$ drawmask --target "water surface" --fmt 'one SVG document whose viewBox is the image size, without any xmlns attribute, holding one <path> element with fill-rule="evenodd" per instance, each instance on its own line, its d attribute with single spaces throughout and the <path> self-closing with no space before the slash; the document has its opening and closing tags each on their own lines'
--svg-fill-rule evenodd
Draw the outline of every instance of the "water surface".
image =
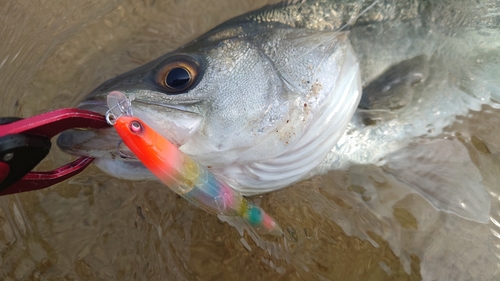
<svg viewBox="0 0 500 281">
<path fill-rule="evenodd" d="M 9 196 L 0 197 L 0 280 L 420 280 L 422 276 L 439 280 L 492 280 L 498 278 L 500 218 L 500 178 L 499 141 L 500 111 L 486 106 L 480 110 L 460 119 L 443 137 L 452 138 L 465 144 L 473 161 L 479 168 L 492 198 L 492 221 L 487 225 L 475 223 L 437 211 L 418 195 L 407 195 L 394 206 L 391 218 L 378 217 L 369 211 L 359 196 L 360 190 L 351 180 L 358 174 L 371 175 L 379 190 L 397 189 L 396 183 L 387 180 L 378 166 L 355 167 L 349 171 L 335 172 L 313 178 L 286 189 L 253 199 L 274 217 L 286 231 L 283 237 L 255 237 L 246 232 L 241 236 L 238 229 L 194 207 L 162 185 L 154 182 L 129 182 L 111 178 L 93 167 L 71 180 L 45 190 Z M 225 20 L 268 3 L 263 0 L 104 1 L 94 0 L 50 0 L 35 4 L 25 1 L 5 1 L 0 5 L 1 37 L 3 42 L 0 48 L 0 83 L 3 98 L 0 106 L 2 115 L 29 116 L 57 108 L 74 106 L 90 91 L 105 80 L 142 64 L 185 43 Z M 55 149 L 39 169 L 49 169 L 73 159 Z"/>
</svg>

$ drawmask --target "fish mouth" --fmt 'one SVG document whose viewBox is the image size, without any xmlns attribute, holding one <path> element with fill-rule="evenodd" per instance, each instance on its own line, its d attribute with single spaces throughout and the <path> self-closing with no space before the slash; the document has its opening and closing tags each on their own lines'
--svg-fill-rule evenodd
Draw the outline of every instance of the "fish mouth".
<svg viewBox="0 0 500 281">
<path fill-rule="evenodd" d="M 128 180 L 156 180 L 154 176 L 134 155 L 123 142 L 113 127 L 99 129 L 72 129 L 61 133 L 57 139 L 57 145 L 63 151 L 70 154 L 80 156 L 89 156 L 95 158 L 94 163 L 101 170 L 113 177 Z M 95 112 L 105 115 L 109 109 L 107 103 L 102 100 L 87 100 L 81 102 L 78 108 Z"/>
<path fill-rule="evenodd" d="M 143 165 L 123 142 L 116 131 L 113 127 L 99 129 L 72 129 L 61 133 L 57 139 L 57 144 L 60 149 L 65 152 L 77 156 L 87 156 L 95 158 L 94 164 L 99 168 L 108 174 L 114 177 L 129 180 L 146 180 L 155 178 Z M 133 113 L 159 132 L 176 145 L 180 146 L 186 142 L 192 134 L 196 132 L 202 120 L 201 116 L 194 112 L 187 110 L 187 106 L 183 105 L 173 105 L 144 100 L 137 99 L 132 101 Z M 80 103 L 78 108 L 95 112 L 105 115 L 109 109 L 106 101 L 102 98 L 93 97 Z"/>
<path fill-rule="evenodd" d="M 129 168 L 135 169 L 139 166 L 137 158 L 134 155 L 123 142 L 113 127 L 99 129 L 72 129 L 61 133 L 57 139 L 57 145 L 63 151 L 70 154 L 80 156 L 87 156 L 96 158 L 96 164 L 108 161 L 104 166 L 110 166 L 109 161 L 120 162 L 126 162 L 134 166 Z M 185 104 L 167 104 L 140 98 L 132 100 L 133 114 L 143 120 L 150 126 L 178 146 L 181 146 L 188 141 L 192 134 L 196 132 L 203 119 L 201 115 L 189 110 L 189 103 Z M 109 109 L 103 94 L 98 97 L 95 96 L 80 103 L 78 108 L 95 112 L 105 115 Z M 119 170 L 125 169 L 123 163 Z M 128 97 L 133 96 L 133 93 L 129 93 Z"/>
<path fill-rule="evenodd" d="M 112 126 L 107 128 L 99 129 L 72 129 L 62 132 L 57 139 L 57 146 L 63 151 L 70 154 L 80 156 L 88 156 L 100 159 L 110 159 L 112 160 L 119 159 L 123 161 L 133 161 L 132 158 L 123 157 L 123 155 L 133 155 L 131 151 L 124 145 L 119 145 L 121 139 Z M 95 112 L 105 115 L 109 109 L 106 102 L 99 100 L 89 100 L 81 102 L 78 108 Z"/>
</svg>

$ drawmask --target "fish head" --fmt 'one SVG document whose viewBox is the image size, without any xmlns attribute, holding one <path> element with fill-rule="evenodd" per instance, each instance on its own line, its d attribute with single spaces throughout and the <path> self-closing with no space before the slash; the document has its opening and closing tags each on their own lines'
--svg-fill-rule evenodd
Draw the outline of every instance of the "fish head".
<svg viewBox="0 0 500 281">
<path fill-rule="evenodd" d="M 343 133 L 349 122 L 360 99 L 361 89 L 358 63 L 345 33 L 294 28 L 282 24 L 249 22 L 245 24 L 222 25 L 184 46 L 106 82 L 92 92 L 80 103 L 79 108 L 105 113 L 109 109 L 105 100 L 111 91 L 120 91 L 130 99 L 133 113 L 201 164 L 209 167 L 217 174 L 227 179 L 230 185 L 247 193 L 264 192 L 288 185 L 302 178 L 321 162 Z M 112 128 L 100 130 L 74 130 L 63 133 L 58 140 L 58 145 L 64 150 L 72 154 L 92 156 L 98 158 L 97 165 L 112 175 L 124 178 L 139 179 L 146 177 L 135 159 L 119 157 L 119 150 L 127 154 L 127 147 L 117 147 L 119 138 Z"/>
</svg>

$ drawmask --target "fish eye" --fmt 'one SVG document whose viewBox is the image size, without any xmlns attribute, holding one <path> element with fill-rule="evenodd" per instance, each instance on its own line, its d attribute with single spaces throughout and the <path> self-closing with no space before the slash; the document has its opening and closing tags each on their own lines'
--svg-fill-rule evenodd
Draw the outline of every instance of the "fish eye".
<svg viewBox="0 0 500 281">
<path fill-rule="evenodd" d="M 193 85 L 197 78 L 199 73 L 199 64 L 192 58 L 186 55 L 181 55 L 169 58 L 167 63 L 158 71 L 156 76 L 156 80 L 168 93 L 173 94 L 178 94 L 187 90 Z"/>
<path fill-rule="evenodd" d="M 142 130 L 142 126 L 140 122 L 136 121 L 132 121 L 131 123 L 130 121 L 130 127 L 129 125 L 130 130 L 134 133 L 140 133 Z"/>
<path fill-rule="evenodd" d="M 170 87 L 174 89 L 182 89 L 186 87 L 190 81 L 191 80 L 191 76 L 189 72 L 189 71 L 184 68 L 180 67 L 176 68 L 174 68 L 167 74 L 165 84 Z"/>
</svg>

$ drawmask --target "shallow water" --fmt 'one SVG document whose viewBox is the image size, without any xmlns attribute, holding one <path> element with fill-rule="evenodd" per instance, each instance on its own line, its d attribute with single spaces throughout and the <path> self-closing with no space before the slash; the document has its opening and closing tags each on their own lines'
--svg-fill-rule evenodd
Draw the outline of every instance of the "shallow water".
<svg viewBox="0 0 500 281">
<path fill-rule="evenodd" d="M 71 180 L 45 190 L 9 196 L 0 197 L 0 280 L 330 280 L 419 280 L 423 277 L 438 280 L 493 280 L 499 278 L 500 236 L 500 157 L 500 132 L 500 111 L 484 105 L 480 112 L 472 112 L 447 130 L 445 136 L 465 144 L 473 161 L 480 169 L 484 185 L 488 187 L 492 200 L 491 222 L 486 225 L 471 222 L 436 210 L 418 195 L 408 195 L 394 205 L 391 218 L 379 217 L 370 212 L 359 195 L 360 189 L 351 182 L 360 174 L 371 175 L 379 190 L 398 189 L 397 183 L 385 177 L 383 171 L 376 166 L 354 167 L 348 172 L 331 172 L 324 176 L 318 176 L 281 191 L 253 198 L 278 221 L 285 231 L 284 237 L 256 237 L 247 232 L 241 235 L 238 229 L 192 206 L 160 184 L 151 182 L 127 182 L 109 177 L 93 167 Z M 0 83 L 3 100 L 0 107 L 3 116 L 29 116 L 56 108 L 73 106 L 98 84 L 118 74 L 142 64 L 194 38 L 222 21 L 265 4 L 270 1 L 191 0 L 177 1 L 73 1 L 51 0 L 35 5 L 28 1 L 8 1 L 0 5 L 1 37 L 4 41 L 0 47 Z M 68 162 L 72 157 L 55 150 L 40 168 L 47 169 Z"/>
</svg>

